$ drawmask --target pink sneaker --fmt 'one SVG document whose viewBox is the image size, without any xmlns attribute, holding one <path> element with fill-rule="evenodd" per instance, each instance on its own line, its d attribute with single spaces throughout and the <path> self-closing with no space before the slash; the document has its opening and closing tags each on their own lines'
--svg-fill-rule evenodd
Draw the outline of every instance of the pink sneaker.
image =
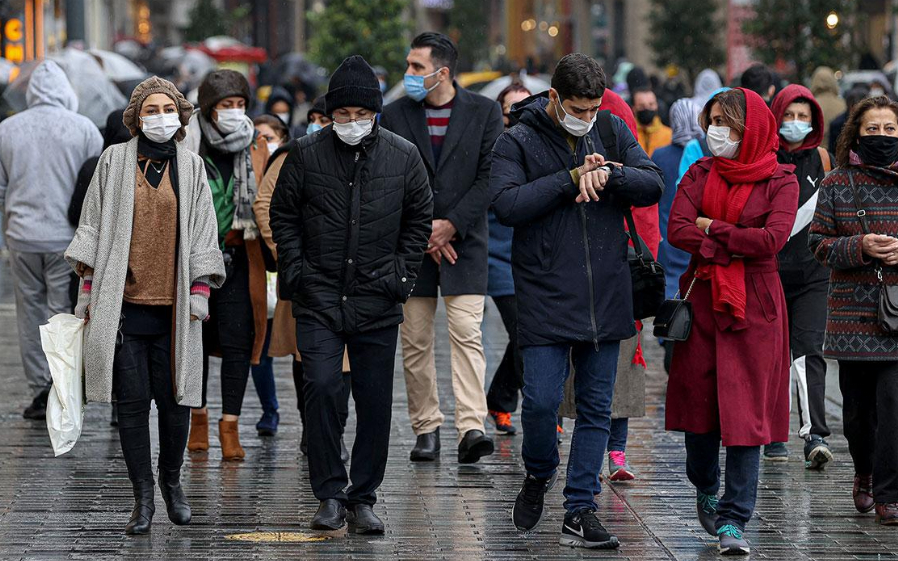
<svg viewBox="0 0 898 561">
<path fill-rule="evenodd" d="M 608 455 L 609 460 L 608 463 L 610 476 L 609 481 L 628 481 L 636 479 L 635 475 L 627 464 L 625 451 L 611 451 Z"/>
</svg>

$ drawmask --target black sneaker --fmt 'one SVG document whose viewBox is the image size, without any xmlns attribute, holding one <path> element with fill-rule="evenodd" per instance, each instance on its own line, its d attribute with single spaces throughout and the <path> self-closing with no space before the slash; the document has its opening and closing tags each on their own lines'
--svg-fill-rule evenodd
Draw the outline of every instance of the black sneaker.
<svg viewBox="0 0 898 561">
<path fill-rule="evenodd" d="M 620 545 L 617 537 L 609 533 L 599 521 L 593 511 L 585 510 L 572 513 L 566 513 L 559 543 L 565 546 L 595 549 L 616 549 Z"/>
<path fill-rule="evenodd" d="M 833 460 L 833 454 L 828 444 L 823 438 L 818 435 L 810 435 L 804 447 L 805 461 L 805 465 L 806 469 L 810 469 L 817 470 L 822 469 Z"/>
<path fill-rule="evenodd" d="M 544 514 L 544 498 L 546 493 L 551 490 L 557 480 L 557 471 L 550 478 L 538 478 L 528 474 L 516 499 L 512 512 L 513 523 L 519 531 L 532 531 L 541 521 Z"/>
<path fill-rule="evenodd" d="M 35 397 L 30 405 L 24 410 L 23 415 L 24 419 L 37 420 L 42 420 L 46 419 L 46 409 L 50 388 L 48 387 L 43 390 Z"/>
<path fill-rule="evenodd" d="M 789 457 L 789 453 L 785 443 L 774 442 L 764 446 L 763 455 L 764 460 L 775 462 L 787 462 Z"/>
</svg>

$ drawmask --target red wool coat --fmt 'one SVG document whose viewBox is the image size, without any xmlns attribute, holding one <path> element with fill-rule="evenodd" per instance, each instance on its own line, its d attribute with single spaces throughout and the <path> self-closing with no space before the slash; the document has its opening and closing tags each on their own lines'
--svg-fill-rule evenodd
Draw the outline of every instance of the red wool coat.
<svg viewBox="0 0 898 561">
<path fill-rule="evenodd" d="M 721 430 L 723 446 L 754 446 L 787 440 L 789 428 L 789 378 L 790 364 L 786 304 L 779 276 L 776 256 L 788 239 L 797 209 L 799 186 L 790 166 L 781 165 L 769 180 L 756 184 L 736 225 L 714 220 L 708 236 L 696 227 L 695 220 L 700 214 L 705 182 L 710 172 L 712 159 L 705 158 L 693 165 L 680 183 L 670 214 L 668 237 L 672 245 L 693 255 L 690 266 L 680 280 L 681 294 L 685 294 L 698 264 L 712 263 L 726 265 L 736 256 L 744 256 L 747 300 L 745 319 L 726 329 L 721 328 L 728 318 L 717 317 L 712 308 L 710 281 L 697 280 L 689 298 L 693 305 L 694 321 L 689 339 L 675 345 L 667 392 L 666 430 L 706 433 Z"/>
</svg>

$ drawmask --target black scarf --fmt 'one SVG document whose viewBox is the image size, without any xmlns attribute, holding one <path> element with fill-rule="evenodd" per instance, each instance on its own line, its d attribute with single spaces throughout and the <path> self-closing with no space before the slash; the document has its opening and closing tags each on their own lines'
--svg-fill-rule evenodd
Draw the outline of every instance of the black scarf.
<svg viewBox="0 0 898 561">
<path fill-rule="evenodd" d="M 138 136 L 138 156 L 145 158 L 153 162 L 167 162 L 169 165 L 169 173 L 174 193 L 177 199 L 179 193 L 177 159 L 177 147 L 176 142 L 173 138 L 164 143 L 151 142 L 141 131 Z M 149 176 L 152 168 L 151 164 L 147 164 L 144 170 L 144 174 L 154 187 L 158 187 L 161 176 L 157 177 L 155 183 Z"/>
</svg>

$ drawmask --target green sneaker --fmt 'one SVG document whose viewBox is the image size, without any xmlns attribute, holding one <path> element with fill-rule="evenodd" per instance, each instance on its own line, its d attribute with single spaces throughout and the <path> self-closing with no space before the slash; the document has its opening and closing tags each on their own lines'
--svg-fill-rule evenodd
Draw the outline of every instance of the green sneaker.
<svg viewBox="0 0 898 561">
<path fill-rule="evenodd" d="M 697 492 L 697 512 L 699 521 L 701 525 L 708 534 L 712 536 L 717 536 L 716 524 L 718 517 L 717 513 L 718 499 L 716 496 Z"/>
</svg>

